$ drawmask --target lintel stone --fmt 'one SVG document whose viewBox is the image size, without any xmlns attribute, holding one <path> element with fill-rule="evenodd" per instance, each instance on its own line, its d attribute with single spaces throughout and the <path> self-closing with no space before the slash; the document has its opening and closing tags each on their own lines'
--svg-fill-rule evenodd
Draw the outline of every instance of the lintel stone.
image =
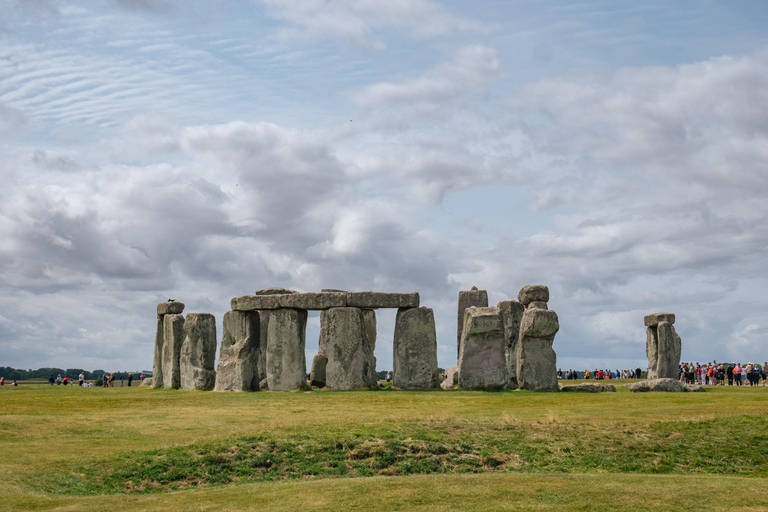
<svg viewBox="0 0 768 512">
<path fill-rule="evenodd" d="M 272 310 L 280 308 L 280 300 L 283 295 L 247 295 L 231 299 L 231 310 L 236 311 Z"/>
<path fill-rule="evenodd" d="M 157 313 L 158 317 L 168 314 L 180 314 L 184 311 L 185 304 L 180 302 L 174 301 L 169 302 L 165 302 L 157 304 Z"/>
<path fill-rule="evenodd" d="M 363 291 L 361 292 L 347 292 L 346 297 L 347 303 L 347 307 L 352 307 L 372 309 L 383 308 L 410 308 L 419 307 L 420 298 L 418 292 L 406 293 L 393 293 L 383 292 Z"/>
<path fill-rule="evenodd" d="M 650 327 L 657 326 L 660 322 L 664 321 L 674 325 L 675 319 L 675 314 L 671 313 L 656 313 L 654 314 L 646 315 L 644 318 L 644 322 L 645 326 Z"/>
<path fill-rule="evenodd" d="M 301 293 L 289 294 L 280 296 L 280 307 L 287 308 L 313 310 L 324 310 L 336 307 L 346 307 L 346 293 L 340 292 L 309 292 L 307 293 Z"/>
</svg>

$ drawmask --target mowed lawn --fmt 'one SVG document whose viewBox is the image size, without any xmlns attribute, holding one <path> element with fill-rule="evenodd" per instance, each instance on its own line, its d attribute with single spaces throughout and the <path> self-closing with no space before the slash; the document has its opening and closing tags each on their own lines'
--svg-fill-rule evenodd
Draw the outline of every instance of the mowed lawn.
<svg viewBox="0 0 768 512">
<path fill-rule="evenodd" d="M 405 392 L 400 391 L 216 393 L 129 387 L 107 389 L 33 385 L 0 389 L 0 510 L 86 510 L 103 506 L 131 510 L 449 510 L 737 510 L 768 510 L 768 388 L 709 387 L 706 393 L 629 393 L 618 380 L 618 392 L 599 394 L 453 391 Z"/>
</svg>

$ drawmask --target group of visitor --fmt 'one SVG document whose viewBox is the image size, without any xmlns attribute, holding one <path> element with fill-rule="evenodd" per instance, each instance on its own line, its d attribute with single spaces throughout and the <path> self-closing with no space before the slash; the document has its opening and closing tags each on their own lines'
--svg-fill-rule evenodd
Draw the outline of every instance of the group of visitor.
<svg viewBox="0 0 768 512">
<path fill-rule="evenodd" d="M 4 377 L 0 377 L 0 386 L 4 386 L 5 384 L 5 379 Z M 10 384 L 8 385 L 13 386 L 18 386 L 18 384 L 16 380 L 12 380 L 14 381 Z"/>
<path fill-rule="evenodd" d="M 640 379 L 642 375 L 642 371 L 640 367 L 636 369 L 613 370 L 601 370 L 595 369 L 592 373 L 587 369 L 584 370 L 583 375 L 583 379 L 587 380 L 592 379 L 598 380 L 621 379 Z M 575 370 L 571 369 L 564 373 L 560 368 L 557 373 L 558 379 L 563 380 L 575 380 L 579 379 L 578 374 Z"/>
<path fill-rule="evenodd" d="M 729 363 L 718 363 L 715 361 L 702 364 L 690 362 L 679 364 L 679 381 L 693 384 L 697 383 L 703 385 L 733 385 L 740 386 L 749 384 L 751 386 L 766 385 L 766 370 L 768 370 L 768 361 L 761 365 L 759 363 L 743 365 L 737 362 Z"/>
<path fill-rule="evenodd" d="M 112 373 L 104 373 L 101 378 L 102 383 L 102 387 L 115 387 L 118 380 L 122 388 L 126 382 L 128 387 L 132 386 L 133 378 L 133 373 L 124 373 L 114 372 Z M 51 374 L 48 381 L 50 385 L 74 385 L 74 381 L 66 375 L 63 378 L 60 373 L 55 377 Z M 93 382 L 86 382 L 85 375 L 81 372 L 78 378 L 78 384 L 82 387 L 93 387 Z M 140 378 L 142 382 L 146 377 L 144 373 L 141 373 Z"/>
</svg>

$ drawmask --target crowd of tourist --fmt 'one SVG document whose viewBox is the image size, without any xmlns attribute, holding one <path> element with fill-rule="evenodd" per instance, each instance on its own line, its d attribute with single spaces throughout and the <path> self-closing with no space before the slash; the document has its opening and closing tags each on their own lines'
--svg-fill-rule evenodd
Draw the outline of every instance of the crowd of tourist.
<svg viewBox="0 0 768 512">
<path fill-rule="evenodd" d="M 584 370 L 581 378 L 587 380 L 593 379 L 598 380 L 623 379 L 640 379 L 642 376 L 642 369 L 639 367 L 635 369 L 611 370 L 600 370 L 596 369 L 591 372 L 587 369 Z M 580 378 L 577 371 L 570 369 L 566 373 L 561 370 L 558 370 L 558 379 L 563 380 L 576 380 Z"/>
<path fill-rule="evenodd" d="M 116 383 L 119 382 L 119 386 L 122 387 L 127 383 L 128 388 L 132 385 L 133 379 L 133 373 L 117 373 L 104 373 L 101 378 L 102 387 L 116 387 Z M 62 377 L 60 373 L 56 378 L 52 373 L 48 379 L 49 385 L 74 385 L 74 381 L 67 376 Z M 83 373 L 78 376 L 78 384 L 82 387 L 94 387 L 94 382 L 87 382 Z M 141 373 L 140 380 L 143 381 L 146 377 L 144 373 Z"/>
<path fill-rule="evenodd" d="M 690 384 L 713 385 L 734 385 L 738 386 L 747 385 L 753 386 L 766 385 L 766 370 L 768 370 L 768 362 L 764 362 L 763 365 L 750 363 L 743 365 L 737 362 L 729 363 L 719 363 L 714 361 L 702 364 L 690 362 L 679 364 L 679 380 Z"/>
</svg>

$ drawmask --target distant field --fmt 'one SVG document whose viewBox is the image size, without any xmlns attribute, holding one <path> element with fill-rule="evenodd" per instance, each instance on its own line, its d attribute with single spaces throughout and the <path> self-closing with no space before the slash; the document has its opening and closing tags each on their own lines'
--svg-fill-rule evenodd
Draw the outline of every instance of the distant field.
<svg viewBox="0 0 768 512">
<path fill-rule="evenodd" d="M 106 506 L 137 510 L 358 510 L 363 508 L 401 510 L 679 510 L 695 503 L 696 510 L 730 510 L 742 508 L 726 497 L 740 497 L 749 510 L 768 510 L 768 388 L 709 388 L 707 393 L 661 394 L 631 394 L 619 384 L 618 393 L 582 394 L 513 392 L 491 393 L 459 391 L 406 392 L 397 391 L 249 393 L 222 393 L 119 387 L 110 389 L 30 385 L 0 388 L 0 510 L 83 510 Z"/>
</svg>

